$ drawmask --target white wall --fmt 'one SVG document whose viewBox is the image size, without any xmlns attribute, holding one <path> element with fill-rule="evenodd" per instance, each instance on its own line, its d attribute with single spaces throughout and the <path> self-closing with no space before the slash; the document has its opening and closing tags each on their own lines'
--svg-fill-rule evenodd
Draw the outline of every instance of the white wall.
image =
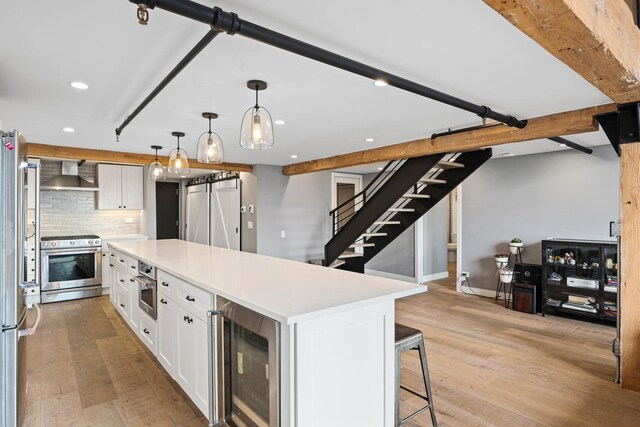
<svg viewBox="0 0 640 427">
<path fill-rule="evenodd" d="M 508 252 L 508 242 L 515 237 L 523 239 L 525 246 L 523 262 L 541 263 L 541 241 L 547 237 L 608 240 L 609 222 L 619 218 L 619 159 L 612 148 L 608 145 L 594 148 L 594 154 L 588 155 L 572 150 L 490 160 L 463 183 L 462 200 L 462 270 L 470 272 L 472 286 L 487 289 L 495 288 L 496 271 L 493 255 L 498 252 Z"/>
</svg>

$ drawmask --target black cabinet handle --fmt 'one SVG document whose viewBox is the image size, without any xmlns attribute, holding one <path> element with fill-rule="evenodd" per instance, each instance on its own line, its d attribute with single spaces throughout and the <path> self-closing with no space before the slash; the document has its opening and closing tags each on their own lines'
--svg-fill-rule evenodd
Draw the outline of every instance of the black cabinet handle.
<svg viewBox="0 0 640 427">
<path fill-rule="evenodd" d="M 119 262 L 124 263 L 124 260 L 120 259 L 122 260 L 119 260 Z"/>
<path fill-rule="evenodd" d="M 131 278 L 128 280 L 133 283 L 134 281 L 135 283 L 135 280 Z"/>
<path fill-rule="evenodd" d="M 125 306 L 125 305 L 121 303 L 120 304 L 120 305 L 123 309 Z"/>
<path fill-rule="evenodd" d="M 113 264 L 109 264 L 110 267 L 114 267 L 114 265 Z"/>
<path fill-rule="evenodd" d="M 143 331 L 145 334 L 149 334 L 150 332 L 145 328 Z"/>
<path fill-rule="evenodd" d="M 184 316 L 183 319 L 185 321 L 187 321 L 188 317 L 189 316 Z"/>
<path fill-rule="evenodd" d="M 124 283 L 124 279 L 120 279 L 120 282 L 123 283 Z"/>
<path fill-rule="evenodd" d="M 131 269 L 135 269 L 137 267 L 133 266 L 130 266 Z"/>
<path fill-rule="evenodd" d="M 159 301 L 163 304 L 167 304 L 167 301 L 163 299 L 162 299 Z"/>
<path fill-rule="evenodd" d="M 121 204 L 120 206 L 119 204 L 118 208 L 122 208 Z"/>
<path fill-rule="evenodd" d="M 126 209 L 126 206 L 124 206 L 122 207 Z"/>
<path fill-rule="evenodd" d="M 188 295 L 186 296 L 186 300 L 191 302 L 195 302 L 195 298 L 193 298 Z"/>
<path fill-rule="evenodd" d="M 169 285 L 168 283 L 163 281 L 161 284 L 163 286 L 168 287 Z"/>
<path fill-rule="evenodd" d="M 188 318 L 188 323 L 192 323 L 193 322 L 193 318 L 188 317 L 190 318 Z"/>
</svg>

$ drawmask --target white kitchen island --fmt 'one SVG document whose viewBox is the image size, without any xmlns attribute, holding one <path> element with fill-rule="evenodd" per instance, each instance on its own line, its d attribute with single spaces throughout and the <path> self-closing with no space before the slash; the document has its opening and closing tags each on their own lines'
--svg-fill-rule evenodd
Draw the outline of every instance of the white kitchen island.
<svg viewBox="0 0 640 427">
<path fill-rule="evenodd" d="M 180 336 L 181 319 L 195 316 L 195 325 L 202 325 L 207 310 L 214 309 L 215 296 L 220 296 L 279 322 L 280 328 L 280 425 L 304 427 L 349 426 L 394 426 L 394 356 L 394 300 L 426 291 L 424 286 L 249 253 L 228 250 L 177 240 L 123 242 L 110 244 L 113 268 L 110 277 L 114 304 L 160 361 L 204 413 L 208 416 L 208 395 L 202 377 L 211 375 L 206 344 L 206 329 L 191 335 L 191 340 Z M 137 300 L 133 301 L 133 291 L 125 288 L 133 283 L 130 276 L 137 274 L 137 259 L 158 268 L 158 289 L 159 311 L 157 324 L 151 325 L 144 315 L 134 313 Z M 191 375 L 181 372 L 179 352 L 190 346 L 195 371 Z M 175 299 L 174 314 L 179 323 L 163 321 L 162 314 Z M 195 294 L 198 302 L 191 302 Z"/>
</svg>

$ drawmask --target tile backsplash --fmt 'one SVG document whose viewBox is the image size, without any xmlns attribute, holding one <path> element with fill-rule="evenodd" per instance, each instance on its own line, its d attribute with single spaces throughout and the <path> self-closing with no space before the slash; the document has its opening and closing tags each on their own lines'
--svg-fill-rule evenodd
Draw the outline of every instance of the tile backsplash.
<svg viewBox="0 0 640 427">
<path fill-rule="evenodd" d="M 141 210 L 100 210 L 96 209 L 97 192 L 87 191 L 43 190 L 41 194 L 41 236 L 55 236 L 79 234 L 96 234 L 100 236 L 108 236 L 141 233 Z M 45 182 L 61 173 L 61 161 L 42 160 L 41 165 L 41 182 Z M 96 182 L 96 164 L 85 164 L 79 167 L 79 175 L 88 181 Z M 124 222 L 129 218 L 133 222 Z"/>
</svg>

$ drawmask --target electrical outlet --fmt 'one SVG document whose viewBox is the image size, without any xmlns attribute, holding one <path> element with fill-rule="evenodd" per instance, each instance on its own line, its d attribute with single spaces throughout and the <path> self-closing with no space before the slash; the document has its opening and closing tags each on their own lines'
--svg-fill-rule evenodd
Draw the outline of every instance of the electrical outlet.
<svg viewBox="0 0 640 427">
<path fill-rule="evenodd" d="M 281 230 L 281 238 L 284 238 L 282 239 L 286 238 L 286 234 L 285 230 Z"/>
<path fill-rule="evenodd" d="M 253 221 L 248 221 L 247 225 L 248 229 L 253 229 Z"/>
<path fill-rule="evenodd" d="M 470 277 L 470 273 L 465 271 L 462 271 L 461 274 L 462 277 L 468 277 L 466 278 Z"/>
<path fill-rule="evenodd" d="M 130 224 L 134 222 L 133 218 L 125 218 L 124 222 L 128 224 Z"/>
</svg>

